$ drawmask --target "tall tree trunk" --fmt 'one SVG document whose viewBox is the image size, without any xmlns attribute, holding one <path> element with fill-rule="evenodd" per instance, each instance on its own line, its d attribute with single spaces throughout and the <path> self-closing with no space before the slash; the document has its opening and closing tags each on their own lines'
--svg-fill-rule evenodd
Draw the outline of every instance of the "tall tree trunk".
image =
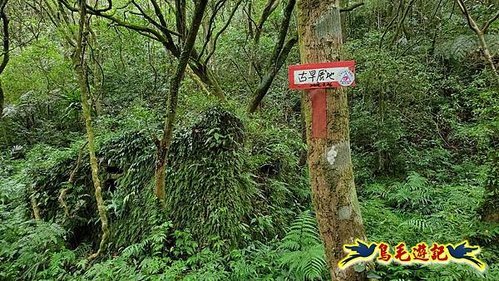
<svg viewBox="0 0 499 281">
<path fill-rule="evenodd" d="M 158 199 L 163 203 L 164 203 L 166 195 L 165 186 L 165 170 L 168 152 L 172 139 L 173 130 L 176 118 L 178 97 L 181 82 L 184 76 L 187 65 L 196 40 L 197 35 L 206 7 L 208 0 L 200 0 L 197 1 L 190 29 L 186 39 L 185 44 L 180 56 L 176 71 L 170 82 L 170 89 L 166 117 L 164 122 L 164 126 L 162 138 L 156 143 L 157 147 L 157 157 L 155 167 L 155 193 Z"/>
<path fill-rule="evenodd" d="M 2 56 L 2 60 L 0 64 L 0 120 L 3 115 L 4 99 L 4 94 L 1 82 L 1 76 L 10 58 L 9 53 L 9 46 L 10 42 L 9 31 L 9 19 L 6 12 L 6 7 L 8 0 L 0 0 L 0 21 L 2 24 L 2 34 L 3 38 L 2 42 L 3 50 Z"/>
<path fill-rule="evenodd" d="M 325 248 L 326 257 L 332 280 L 341 281 L 365 280 L 364 274 L 355 272 L 352 267 L 342 271 L 337 264 L 345 255 L 342 250 L 342 245 L 351 243 L 358 239 L 366 240 L 354 183 L 349 137 L 349 115 L 346 91 L 340 89 L 316 90 L 303 94 L 302 101 L 307 132 L 308 156 L 312 197 L 320 232 Z M 322 1 L 302 0 L 298 2 L 298 29 L 301 63 L 312 63 L 339 60 L 342 38 L 339 0 Z M 322 138 L 313 138 L 312 133 L 312 102 L 317 99 L 325 99 L 327 104 L 327 135 Z"/>
<path fill-rule="evenodd" d="M 96 203 L 101 224 L 102 235 L 98 250 L 95 254 L 90 255 L 89 259 L 93 259 L 100 255 L 105 248 L 109 234 L 107 211 L 103 200 L 101 183 L 99 177 L 99 170 L 95 150 L 95 138 L 92 125 L 91 112 L 89 98 L 88 76 L 86 60 L 86 48 L 88 43 L 89 27 L 89 19 L 86 12 L 86 0 L 78 0 L 80 17 L 79 24 L 79 31 L 77 38 L 75 51 L 73 56 L 73 60 L 78 80 L 80 90 L 82 107 L 85 123 L 87 137 L 92 179 L 94 186 Z"/>
</svg>

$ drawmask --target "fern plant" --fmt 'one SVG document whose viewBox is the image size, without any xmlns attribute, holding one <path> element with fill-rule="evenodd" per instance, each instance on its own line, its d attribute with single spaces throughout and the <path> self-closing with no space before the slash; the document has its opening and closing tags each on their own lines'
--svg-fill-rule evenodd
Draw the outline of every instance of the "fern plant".
<svg viewBox="0 0 499 281">
<path fill-rule="evenodd" d="M 288 232 L 282 241 L 280 248 L 282 252 L 280 260 L 282 266 L 289 269 L 290 277 L 295 280 L 319 280 L 326 279 L 328 273 L 325 258 L 323 246 L 319 236 L 316 220 L 311 211 L 305 211 L 300 214 L 292 224 Z"/>
</svg>

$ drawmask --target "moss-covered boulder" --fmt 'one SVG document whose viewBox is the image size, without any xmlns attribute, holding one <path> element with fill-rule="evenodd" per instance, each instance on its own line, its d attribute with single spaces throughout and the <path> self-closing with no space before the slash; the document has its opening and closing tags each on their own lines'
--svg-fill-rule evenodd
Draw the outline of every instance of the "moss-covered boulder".
<svg viewBox="0 0 499 281">
<path fill-rule="evenodd" d="M 215 107 L 206 111 L 199 120 L 191 129 L 178 134 L 172 143 L 167 172 L 167 212 L 176 226 L 190 230 L 196 240 L 202 244 L 210 244 L 210 241 L 225 241 L 227 246 L 240 244 L 244 237 L 248 234 L 249 216 L 252 211 L 252 199 L 256 193 L 255 185 L 251 180 L 249 168 L 246 162 L 249 158 L 243 144 L 245 137 L 243 122 L 233 114 L 220 107 Z"/>
</svg>

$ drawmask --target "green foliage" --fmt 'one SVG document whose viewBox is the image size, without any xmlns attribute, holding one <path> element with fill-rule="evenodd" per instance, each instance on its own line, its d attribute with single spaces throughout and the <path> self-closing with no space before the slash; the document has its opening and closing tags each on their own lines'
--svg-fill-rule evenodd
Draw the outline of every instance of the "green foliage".
<svg viewBox="0 0 499 281">
<path fill-rule="evenodd" d="M 306 175 L 307 171 L 300 162 L 300 158 L 304 156 L 305 148 L 299 133 L 295 130 L 275 125 L 273 118 L 277 118 L 273 113 L 266 114 L 264 119 L 252 119 L 248 121 L 248 145 L 251 149 L 250 167 L 253 172 L 253 177 L 263 196 L 254 200 L 254 207 L 258 210 L 251 222 L 251 228 L 259 232 L 255 237 L 260 240 L 284 235 L 284 229 L 289 226 L 289 222 L 295 218 L 296 213 L 308 208 L 310 201 L 310 190 Z"/>
<path fill-rule="evenodd" d="M 63 92 L 74 87 L 73 72 L 71 66 L 71 62 L 65 59 L 62 50 L 58 47 L 56 42 L 44 37 L 37 41 L 11 56 L 8 66 L 2 76 L 3 87 L 5 91 L 6 102 L 13 104 L 17 104 L 26 94 L 33 93 L 39 95 L 42 93 L 50 93 L 47 98 L 51 99 L 58 96 L 58 92 Z"/>
<path fill-rule="evenodd" d="M 0 280 L 328 280 L 328 272 L 316 223 L 311 209 L 308 170 L 300 109 L 300 93 L 289 90 L 285 66 L 278 74 L 256 114 L 246 115 L 247 102 L 259 81 L 275 42 L 285 0 L 280 2 L 263 27 L 259 45 L 254 44 L 247 26 L 258 19 L 267 1 L 252 1 L 252 9 L 243 1 L 232 22 L 217 42 L 215 53 L 207 66 L 224 90 L 228 101 L 221 107 L 217 99 L 207 95 L 187 74 L 179 96 L 178 118 L 167 166 L 167 211 L 161 208 L 153 194 L 153 176 L 156 153 L 153 138 L 162 132 L 169 83 L 176 61 L 159 43 L 95 17 L 91 25 L 97 41 L 89 44 L 89 87 L 94 94 L 99 86 L 94 78 L 102 78 L 101 111 L 92 115 L 96 131 L 103 193 L 110 220 L 111 236 L 107 250 L 99 259 L 89 262 L 85 259 L 96 248 L 100 232 L 84 138 L 79 95 L 70 58 L 72 50 L 61 35 L 62 28 L 53 28 L 40 11 L 31 12 L 39 3 L 11 0 L 22 8 L 9 9 L 13 37 L 10 63 L 1 77 L 7 102 L 0 123 Z M 384 241 L 393 245 L 401 241 L 413 245 L 418 242 L 454 243 L 466 239 L 483 247 L 479 256 L 490 266 L 483 275 L 461 264 L 422 266 L 378 265 L 367 277 L 380 280 L 499 280 L 497 223 L 480 221 L 485 210 L 497 211 L 498 96 L 477 41 L 453 1 L 400 1 L 412 5 L 403 23 L 397 1 L 373 0 L 350 12 L 342 14 L 346 42 L 342 59 L 356 59 L 357 86 L 349 91 L 351 139 L 355 174 L 364 224 L 370 241 Z M 470 11 L 481 25 L 497 11 L 496 7 L 467 1 Z M 499 20 L 489 27 L 486 40 L 497 61 Z M 213 20 L 215 31 L 220 30 L 230 9 L 224 6 Z M 299 63 L 298 47 L 288 57 L 289 64 Z M 173 9 L 165 14 L 169 26 L 175 30 Z M 33 198 L 43 219 L 33 221 Z M 67 214 L 58 199 L 64 189 Z M 202 30 L 197 42 L 200 48 L 208 30 Z M 113 12 L 127 1 L 113 1 Z M 130 17 L 133 23 L 142 24 L 135 16 Z M 74 171 L 74 183 L 67 182 Z M 211 40 L 206 48 L 215 47 Z"/>
<path fill-rule="evenodd" d="M 478 256 L 492 267 L 483 275 L 464 265 L 451 264 L 444 266 L 404 267 L 396 265 L 383 266 L 377 265 L 376 274 L 387 280 L 412 280 L 422 278 L 429 280 L 493 280 L 497 278 L 497 272 L 494 261 L 495 246 L 486 248 L 493 239 L 497 239 L 497 226 L 480 222 L 477 210 L 480 202 L 483 198 L 483 189 L 472 185 L 434 185 L 426 178 L 415 172 L 411 172 L 404 182 L 378 183 L 367 185 L 360 197 L 363 217 L 368 236 L 370 241 L 382 241 L 395 245 L 399 242 L 405 242 L 409 245 L 414 245 L 420 242 L 430 243 L 434 241 L 442 243 L 456 243 L 466 239 L 485 248 Z"/>
<path fill-rule="evenodd" d="M 318 234 L 317 224 L 315 218 L 311 212 L 307 211 L 300 214 L 298 218 L 292 223 L 290 229 L 284 238 L 280 247 L 284 250 L 280 259 L 283 266 L 288 267 L 293 280 L 322 280 L 327 279 L 328 272 L 325 259 L 324 248 Z"/>
<path fill-rule="evenodd" d="M 257 192 L 251 180 L 249 172 L 246 167 L 247 153 L 244 149 L 243 144 L 245 138 L 243 124 L 237 117 L 221 108 L 213 108 L 206 112 L 191 130 L 177 135 L 171 145 L 167 175 L 167 212 L 177 226 L 191 230 L 196 240 L 203 244 L 212 244 L 214 237 L 226 242 L 225 246 L 235 245 L 242 242 L 242 238 L 248 234 L 248 225 L 249 215 L 252 209 L 251 202 L 252 198 Z"/>
<path fill-rule="evenodd" d="M 370 173 L 365 175 L 366 178 L 375 175 L 399 175 L 407 172 L 406 159 L 412 158 L 412 151 L 407 149 L 417 142 L 420 149 L 435 144 L 434 134 L 429 130 L 435 126 L 431 117 L 431 105 L 432 96 L 427 94 L 431 89 L 431 81 L 432 69 L 428 66 L 423 64 L 417 56 L 408 56 L 400 57 L 393 51 L 380 49 L 375 45 L 379 37 L 375 35 L 371 36 L 362 40 L 355 40 L 348 44 L 349 49 L 355 57 L 359 65 L 357 78 L 360 83 L 353 91 L 352 126 L 352 141 L 354 152 L 362 153 L 363 166 L 367 166 Z M 362 44 L 363 52 L 356 52 Z"/>
<path fill-rule="evenodd" d="M 5 280 L 38 280 L 61 279 L 68 276 L 68 272 L 76 258 L 74 253 L 65 247 L 64 241 L 68 232 L 56 223 L 42 222 L 36 223 L 26 217 L 26 211 L 22 202 L 23 198 L 22 194 L 23 184 L 13 178 L 8 180 L 0 176 L 0 223 L 0 279 Z"/>
<path fill-rule="evenodd" d="M 79 94 L 69 90 L 58 90 L 60 89 L 49 92 L 30 91 L 22 94 L 18 99 L 17 103 L 8 105 L 4 110 L 4 116 L 0 125 L 0 147 L 5 148 L 10 148 L 15 145 L 24 147 L 24 149 L 38 143 L 44 143 L 58 146 L 61 145 L 68 145 L 72 139 L 77 138 L 81 132 L 82 124 L 79 124 Z M 60 134 L 61 130 L 67 134 Z"/>
</svg>

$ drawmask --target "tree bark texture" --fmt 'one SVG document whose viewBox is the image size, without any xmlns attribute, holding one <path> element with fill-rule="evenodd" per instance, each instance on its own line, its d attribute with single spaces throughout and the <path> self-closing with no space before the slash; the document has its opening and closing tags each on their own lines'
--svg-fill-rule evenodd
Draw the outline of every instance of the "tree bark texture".
<svg viewBox="0 0 499 281">
<path fill-rule="evenodd" d="M 338 263 L 345 255 L 341 246 L 354 242 L 356 238 L 365 240 L 365 236 L 354 180 L 349 138 L 349 112 L 346 92 L 342 89 L 317 90 L 302 94 L 302 103 L 307 133 L 308 157 L 312 197 L 320 232 L 325 248 L 326 257 L 332 280 L 343 280 L 348 281 L 365 280 L 364 274 L 355 272 L 352 267 L 345 270 L 339 269 Z M 339 59 L 342 42 L 342 37 L 339 0 L 316 1 L 310 0 L 300 0 L 297 7 L 298 31 L 301 63 L 310 63 L 334 61 Z M 320 99 L 321 95 L 325 95 L 327 106 L 326 114 L 327 122 L 327 132 L 325 138 L 313 138 L 312 133 L 312 103 L 314 99 Z"/>
<path fill-rule="evenodd" d="M 80 16 L 79 25 L 79 32 L 77 36 L 76 47 L 73 57 L 73 61 L 78 79 L 79 89 L 80 87 L 81 100 L 87 136 L 88 148 L 92 178 L 99 217 L 101 222 L 102 237 L 97 252 L 89 256 L 89 259 L 93 259 L 100 255 L 105 248 L 109 236 L 109 232 L 107 211 L 103 200 L 101 183 L 99 177 L 99 169 L 95 150 L 95 138 L 92 123 L 89 95 L 88 76 L 86 60 L 86 48 L 88 43 L 89 29 L 89 19 L 86 12 L 86 0 L 79 0 L 79 12 Z"/>
<path fill-rule="evenodd" d="M 2 74 L 9 60 L 9 47 L 10 43 L 9 30 L 8 25 L 9 27 L 9 19 L 6 12 L 6 7 L 8 0 L 0 0 L 0 21 L 2 25 L 2 34 L 3 38 L 2 41 L 3 51 L 1 55 L 2 59 L 0 66 L 0 75 Z M 0 78 L 0 120 L 3 116 L 4 100 L 4 94 Z"/>
<path fill-rule="evenodd" d="M 157 143 L 157 156 L 155 168 L 155 193 L 158 199 L 164 204 L 166 194 L 165 187 L 165 167 L 166 167 L 168 151 L 172 140 L 173 130 L 176 118 L 178 98 L 180 88 L 180 84 L 184 76 L 196 39 L 199 28 L 201 24 L 208 0 L 201 0 L 197 1 L 190 30 L 181 53 L 175 74 L 170 81 L 170 88 L 167 109 L 162 138 Z"/>
</svg>

